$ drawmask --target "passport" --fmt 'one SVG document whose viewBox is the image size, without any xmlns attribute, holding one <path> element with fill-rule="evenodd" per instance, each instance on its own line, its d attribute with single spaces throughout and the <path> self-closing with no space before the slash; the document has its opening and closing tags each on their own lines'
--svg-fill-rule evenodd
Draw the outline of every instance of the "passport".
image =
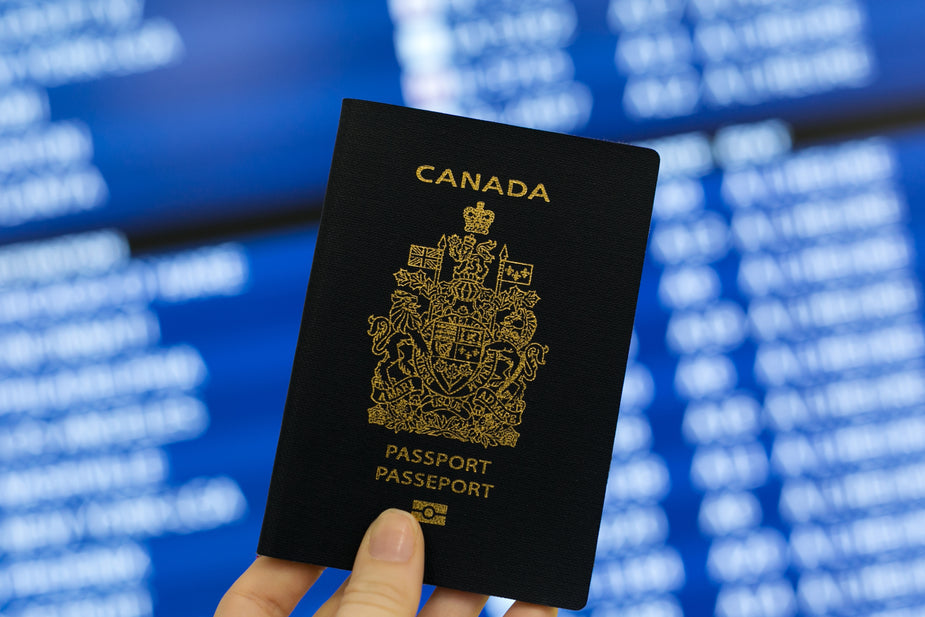
<svg viewBox="0 0 925 617">
<path fill-rule="evenodd" d="M 258 554 L 349 570 L 366 528 L 384 508 L 409 510 L 422 524 L 426 546 L 425 583 L 577 610 L 587 601 L 657 176 L 658 155 L 644 148 L 363 101 L 345 99 L 342 109 L 258 549 Z"/>
</svg>

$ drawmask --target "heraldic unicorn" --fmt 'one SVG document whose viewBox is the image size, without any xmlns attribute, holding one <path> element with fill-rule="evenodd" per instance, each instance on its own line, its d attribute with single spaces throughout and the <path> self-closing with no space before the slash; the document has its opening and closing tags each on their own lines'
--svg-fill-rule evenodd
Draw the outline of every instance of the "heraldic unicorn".
<svg viewBox="0 0 925 617">
<path fill-rule="evenodd" d="M 544 364 L 548 347 L 532 341 L 538 323 L 533 309 L 540 298 L 531 287 L 534 265 L 509 260 L 506 245 L 500 250 L 493 289 L 484 285 L 495 260 L 496 241 L 476 239 L 476 234 L 486 235 L 495 215 L 481 203 L 464 209 L 465 236 L 442 236 L 435 247 L 410 245 L 408 268 L 394 273 L 398 286 L 391 296 L 391 306 L 387 316 L 370 315 L 368 334 L 373 338 L 372 351 L 379 359 L 371 381 L 373 406 L 368 409 L 369 422 L 394 430 L 449 438 L 489 446 L 515 446 L 520 435 L 518 430 L 525 408 L 524 395 L 527 382 L 534 381 L 539 366 Z M 444 275 L 446 255 L 454 262 L 451 276 Z"/>
</svg>

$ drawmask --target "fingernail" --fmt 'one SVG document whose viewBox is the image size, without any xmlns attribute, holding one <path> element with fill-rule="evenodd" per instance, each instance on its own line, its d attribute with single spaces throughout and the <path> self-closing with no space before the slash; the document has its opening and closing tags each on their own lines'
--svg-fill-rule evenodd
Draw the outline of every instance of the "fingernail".
<svg viewBox="0 0 925 617">
<path fill-rule="evenodd" d="M 413 554 L 416 537 L 413 526 L 414 521 L 408 513 L 393 508 L 382 513 L 374 522 L 370 531 L 369 554 L 376 559 L 391 562 L 407 562 Z"/>
</svg>

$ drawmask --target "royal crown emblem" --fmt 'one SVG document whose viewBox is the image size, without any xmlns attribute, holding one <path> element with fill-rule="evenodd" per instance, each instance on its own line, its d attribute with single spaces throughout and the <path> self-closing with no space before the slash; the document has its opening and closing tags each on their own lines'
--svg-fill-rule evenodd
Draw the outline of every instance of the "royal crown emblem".
<svg viewBox="0 0 925 617">
<path fill-rule="evenodd" d="M 464 209 L 465 231 L 470 233 L 487 234 L 494 219 L 494 211 L 484 209 L 484 202 L 478 201 L 476 208 L 468 207 Z"/>
<path fill-rule="evenodd" d="M 394 430 L 449 438 L 489 446 L 515 446 L 520 435 L 517 430 L 524 412 L 526 383 L 534 380 L 539 366 L 544 364 L 548 347 L 532 341 L 538 323 L 533 309 L 540 298 L 531 288 L 534 265 L 510 260 L 506 244 L 495 255 L 496 241 L 490 240 L 477 241 L 475 234 L 487 235 L 495 215 L 481 202 L 464 210 L 466 236 L 442 236 L 435 247 L 411 245 L 407 265 L 394 274 L 398 287 L 392 294 L 388 316 L 370 315 L 368 333 L 372 338 L 372 353 L 379 358 L 371 381 L 373 406 L 368 409 L 369 422 Z M 484 286 L 489 274 L 494 274 L 494 289 Z M 447 255 L 454 262 L 452 268 L 444 262 Z"/>
</svg>

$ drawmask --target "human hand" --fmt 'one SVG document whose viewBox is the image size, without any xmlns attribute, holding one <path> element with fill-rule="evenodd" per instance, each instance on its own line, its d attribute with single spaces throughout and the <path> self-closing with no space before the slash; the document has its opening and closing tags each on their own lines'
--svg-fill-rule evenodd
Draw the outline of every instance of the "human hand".
<svg viewBox="0 0 925 617">
<path fill-rule="evenodd" d="M 424 540 L 419 524 L 409 513 L 391 508 L 381 514 L 368 529 L 359 548 L 352 572 L 340 587 L 316 612 L 315 617 L 413 617 L 419 605 L 424 565 Z M 259 556 L 223 596 L 214 617 L 287 617 L 304 594 L 320 576 L 324 567 Z M 487 596 L 443 588 L 436 588 L 418 617 L 476 617 L 486 602 Z M 504 617 L 552 617 L 557 613 L 554 608 L 515 601 Z"/>
</svg>

